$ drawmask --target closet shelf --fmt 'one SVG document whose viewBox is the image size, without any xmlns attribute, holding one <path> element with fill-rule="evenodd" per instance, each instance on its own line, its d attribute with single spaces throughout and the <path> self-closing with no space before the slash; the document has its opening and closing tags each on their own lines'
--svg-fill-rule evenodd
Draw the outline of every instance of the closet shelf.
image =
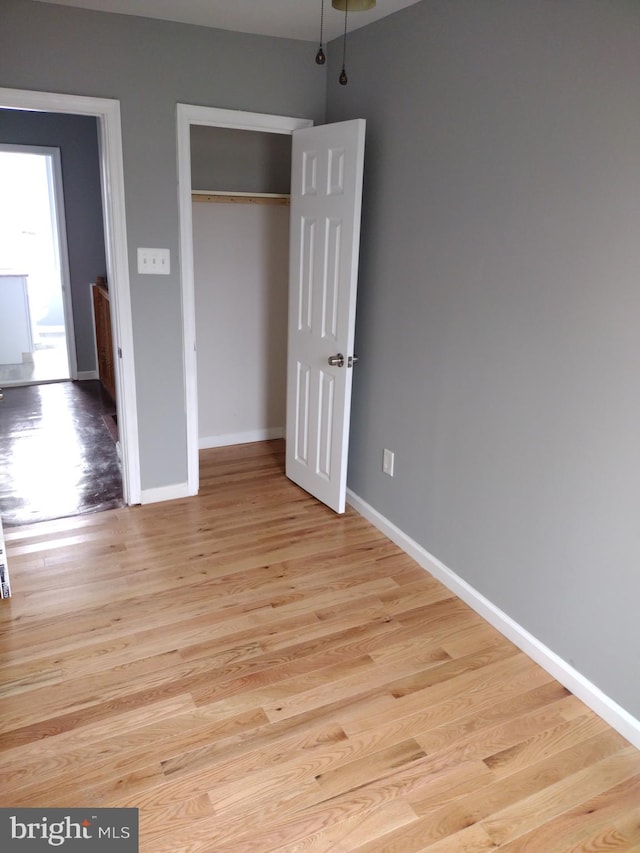
<svg viewBox="0 0 640 853">
<path fill-rule="evenodd" d="M 213 191 L 192 191 L 192 200 L 196 202 L 238 204 L 257 204 L 290 205 L 290 194 L 229 192 Z"/>
</svg>

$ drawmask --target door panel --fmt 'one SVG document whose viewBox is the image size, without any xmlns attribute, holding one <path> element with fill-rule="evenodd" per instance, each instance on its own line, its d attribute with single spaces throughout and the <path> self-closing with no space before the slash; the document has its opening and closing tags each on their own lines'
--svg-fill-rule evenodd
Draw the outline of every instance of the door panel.
<svg viewBox="0 0 640 853">
<path fill-rule="evenodd" d="M 349 356 L 353 355 L 365 129 L 364 119 L 296 131 L 293 135 L 290 244 L 290 288 L 287 385 L 287 476 L 337 512 L 343 513 L 345 506 L 352 372 Z M 329 365 L 329 358 L 339 354 L 344 356 L 344 365 Z"/>
</svg>

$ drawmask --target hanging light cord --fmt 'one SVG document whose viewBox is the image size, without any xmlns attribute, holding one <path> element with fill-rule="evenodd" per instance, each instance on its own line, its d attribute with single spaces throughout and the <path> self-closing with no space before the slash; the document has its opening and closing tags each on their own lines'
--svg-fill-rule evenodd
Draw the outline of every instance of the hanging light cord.
<svg viewBox="0 0 640 853">
<path fill-rule="evenodd" d="M 326 60 L 322 45 L 323 45 L 323 30 L 324 8 L 324 0 L 322 0 L 321 5 L 320 37 L 320 43 L 318 51 L 316 55 L 316 63 L 320 65 L 325 64 Z"/>
<path fill-rule="evenodd" d="M 343 39 L 343 52 L 342 69 L 339 78 L 339 83 L 342 85 L 347 85 L 348 80 L 345 67 L 346 63 L 346 51 L 347 31 L 348 9 L 348 0 L 345 4 L 344 32 Z"/>
</svg>

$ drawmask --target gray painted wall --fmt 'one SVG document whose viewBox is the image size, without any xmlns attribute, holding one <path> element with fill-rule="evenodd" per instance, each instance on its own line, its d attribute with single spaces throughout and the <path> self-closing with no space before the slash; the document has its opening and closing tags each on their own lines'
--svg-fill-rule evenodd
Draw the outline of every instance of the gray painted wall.
<svg viewBox="0 0 640 853">
<path fill-rule="evenodd" d="M 352 34 L 348 43 L 348 87 L 337 85 L 339 51 L 332 50 L 328 73 L 328 120 L 363 116 L 368 122 L 361 264 L 356 343 L 360 361 L 354 377 L 350 487 L 628 710 L 640 718 L 639 650 L 640 646 L 640 246 L 640 4 L 631 0 L 428 0 Z M 381 473 L 383 447 L 397 451 L 394 480 Z"/>
<path fill-rule="evenodd" d="M 119 99 L 121 105 L 127 221 L 140 440 L 142 489 L 148 489 L 182 483 L 187 479 L 186 430 L 182 368 L 183 357 L 178 247 L 178 218 L 175 114 L 178 102 L 325 120 L 325 72 L 309 60 L 310 43 L 247 35 L 156 20 L 101 13 L 25 0 L 4 0 L 0 6 L 0 78 L 3 86 Z M 171 276 L 138 276 L 136 269 L 136 248 L 140 246 L 162 247 L 171 249 Z"/>
<path fill-rule="evenodd" d="M 291 172 L 291 135 L 267 133 L 194 125 L 191 129 L 191 154 L 192 188 L 196 190 L 207 190 L 263 193 L 289 193 Z"/>
<path fill-rule="evenodd" d="M 96 119 L 92 117 L 10 110 L 0 110 L 0 143 L 56 147 L 60 149 L 63 183 L 75 338 L 78 372 L 88 372 L 97 370 L 91 301 L 90 284 L 97 276 L 106 274 L 104 237 Z"/>
</svg>

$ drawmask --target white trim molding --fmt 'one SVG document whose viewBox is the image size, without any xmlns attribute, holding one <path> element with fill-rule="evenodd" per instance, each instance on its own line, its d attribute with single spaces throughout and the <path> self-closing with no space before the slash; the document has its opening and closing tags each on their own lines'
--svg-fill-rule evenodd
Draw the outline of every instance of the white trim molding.
<svg viewBox="0 0 640 853">
<path fill-rule="evenodd" d="M 276 428 L 268 428 L 246 432 L 200 437 L 199 440 L 199 449 L 205 449 L 272 440 L 277 439 L 282 439 L 285 435 L 285 427 L 278 427 Z"/>
<path fill-rule="evenodd" d="M 82 371 L 78 372 L 77 377 L 78 381 L 95 380 L 99 379 L 99 375 L 96 369 L 91 371 Z"/>
<path fill-rule="evenodd" d="M 351 490 L 347 489 L 347 503 L 410 556 L 423 568 L 443 584 L 495 628 L 574 694 L 590 708 L 636 747 L 640 749 L 640 722 L 578 671 L 430 553 L 424 548 Z"/>
</svg>

